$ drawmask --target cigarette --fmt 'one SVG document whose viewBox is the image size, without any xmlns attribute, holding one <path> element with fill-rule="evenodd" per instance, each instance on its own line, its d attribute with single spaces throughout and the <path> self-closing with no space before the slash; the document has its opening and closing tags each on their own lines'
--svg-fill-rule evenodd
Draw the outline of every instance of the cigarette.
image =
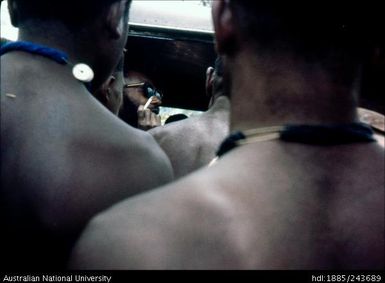
<svg viewBox="0 0 385 283">
<path fill-rule="evenodd" d="M 124 86 L 124 88 L 128 88 L 135 87 L 143 86 L 145 84 L 143 83 L 137 83 L 129 84 L 125 83 Z"/>
<path fill-rule="evenodd" d="M 146 110 L 151 103 L 153 99 L 153 96 L 151 96 L 148 100 L 144 106 L 143 110 Z"/>
</svg>

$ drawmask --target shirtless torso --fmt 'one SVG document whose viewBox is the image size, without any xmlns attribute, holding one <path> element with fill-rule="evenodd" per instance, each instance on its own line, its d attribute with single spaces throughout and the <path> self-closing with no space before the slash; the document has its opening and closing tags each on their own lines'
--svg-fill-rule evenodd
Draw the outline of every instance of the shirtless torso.
<svg viewBox="0 0 385 283">
<path fill-rule="evenodd" d="M 245 133 L 283 125 L 304 125 L 314 131 L 301 131 L 295 140 L 285 141 L 283 133 L 273 135 L 264 141 L 257 140 L 255 135 L 222 156 L 217 163 L 155 191 L 121 202 L 92 220 L 80 239 L 73 253 L 72 266 L 77 268 L 189 269 L 273 269 L 384 270 L 384 187 L 385 181 L 384 148 L 374 141 L 371 131 L 361 125 L 362 132 L 353 131 L 364 139 L 353 140 L 352 135 L 342 143 L 340 137 L 345 135 L 346 129 L 358 124 L 357 99 L 360 63 L 363 59 L 352 42 L 361 42 L 360 33 L 353 28 L 358 26 L 360 31 L 371 31 L 375 23 L 358 21 L 364 12 L 361 6 L 348 5 L 353 16 L 348 24 L 340 29 L 334 29 L 341 24 L 341 14 L 347 7 L 333 3 L 333 7 L 326 4 L 266 3 L 259 1 L 234 1 L 216 0 L 212 4 L 217 50 L 227 56 L 228 76 L 231 88 L 231 130 Z M 329 18 L 331 26 L 325 25 L 323 11 L 334 16 Z M 315 138 L 314 142 L 308 143 L 298 137 Z M 341 29 L 347 26 L 348 31 L 341 37 Z M 321 140 L 329 142 L 320 146 Z"/>
<path fill-rule="evenodd" d="M 2 238 L 2 262 L 10 266 L 42 266 L 46 268 L 63 264 L 70 246 L 87 221 L 95 214 L 121 199 L 166 183 L 172 179 L 172 170 L 168 159 L 150 135 L 127 126 L 101 105 L 86 89 L 83 84 L 72 77 L 71 68 L 60 65 L 48 59 L 21 52 L 12 52 L 1 57 L 1 200 L 1 215 L 3 231 L 7 231 Z"/>
<path fill-rule="evenodd" d="M 76 267 L 132 269 L 331 269 L 362 269 L 383 268 L 384 228 L 384 151 L 376 144 L 361 144 L 331 147 L 326 150 L 322 147 L 271 141 L 242 146 L 227 154 L 215 165 L 209 169 L 200 171 L 174 184 L 157 191 L 121 203 L 93 222 L 89 228 L 86 245 L 80 241 L 81 248 L 76 254 L 81 260 Z M 96 254 L 87 253 L 96 242 L 100 248 Z M 123 244 L 119 248 L 108 251 L 112 246 L 107 242 Z M 97 227 L 102 227 L 109 235 L 98 233 Z M 134 212 L 137 217 L 128 219 L 124 216 Z M 97 256 L 107 251 L 110 256 L 104 258 Z M 264 176 L 257 180 L 249 176 Z M 119 240 L 124 238 L 124 244 Z M 139 249 L 140 253 L 133 252 Z"/>
</svg>

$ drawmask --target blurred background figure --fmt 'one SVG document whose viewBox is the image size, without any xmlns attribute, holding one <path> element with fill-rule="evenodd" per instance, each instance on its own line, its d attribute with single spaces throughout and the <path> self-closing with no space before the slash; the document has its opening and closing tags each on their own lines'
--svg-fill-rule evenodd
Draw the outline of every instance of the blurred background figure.
<svg viewBox="0 0 385 283">
<path fill-rule="evenodd" d="M 208 165 L 215 156 L 218 147 L 222 141 L 229 133 L 229 117 L 230 103 L 225 85 L 224 76 L 224 65 L 222 59 L 218 57 L 215 63 L 215 68 L 208 68 L 206 74 L 206 94 L 209 99 L 209 110 L 200 115 L 168 124 L 164 126 L 155 128 L 149 131 L 155 138 L 159 144 L 169 157 L 173 167 L 175 178 L 179 178 L 190 173 L 203 166 Z"/>
<path fill-rule="evenodd" d="M 162 96 L 159 91 L 157 91 L 152 82 L 151 79 L 144 74 L 136 71 L 128 70 L 123 77 L 125 81 L 123 89 L 123 105 L 119 115 L 120 118 L 131 126 L 145 130 L 160 125 L 160 118 L 158 123 L 149 123 L 150 120 L 155 121 L 158 121 L 157 114 L 159 114 L 159 108 L 162 103 Z M 138 111 L 143 111 L 143 108 L 139 109 L 139 106 L 144 106 L 152 112 L 145 115 L 138 115 Z M 149 120 L 142 118 L 150 117 Z"/>
</svg>

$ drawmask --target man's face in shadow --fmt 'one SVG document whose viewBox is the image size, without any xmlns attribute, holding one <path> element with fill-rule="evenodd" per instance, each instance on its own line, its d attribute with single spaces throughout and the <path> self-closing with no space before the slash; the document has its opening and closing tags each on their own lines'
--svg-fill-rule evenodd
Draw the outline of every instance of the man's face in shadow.
<svg viewBox="0 0 385 283">
<path fill-rule="evenodd" d="M 125 76 L 125 85 L 123 93 L 137 108 L 141 105 L 145 105 L 149 99 L 147 95 L 148 92 L 145 89 L 146 85 L 153 86 L 152 82 L 147 76 L 142 73 L 132 71 L 128 71 Z M 148 108 L 154 112 L 158 112 L 157 111 L 162 102 L 160 98 L 154 95 L 151 102 L 148 107 Z M 145 83 L 145 86 L 138 84 L 142 84 Z M 137 84 L 137 86 L 131 86 Z"/>
</svg>

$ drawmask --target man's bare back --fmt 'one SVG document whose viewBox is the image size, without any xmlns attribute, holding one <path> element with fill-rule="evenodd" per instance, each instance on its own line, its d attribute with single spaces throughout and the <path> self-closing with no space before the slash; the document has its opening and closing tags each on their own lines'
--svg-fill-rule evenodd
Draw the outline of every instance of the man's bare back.
<svg viewBox="0 0 385 283">
<path fill-rule="evenodd" d="M 383 217 L 384 213 L 384 152 L 377 144 L 365 145 L 336 146 L 326 150 L 322 147 L 300 145 L 274 141 L 243 146 L 231 152 L 210 169 L 200 171 L 176 183 L 121 203 L 93 221 L 86 232 L 86 241 L 78 243 L 81 249 L 76 250 L 74 264 L 77 268 L 130 269 L 346 269 L 383 269 L 384 227 Z M 90 252 L 96 243 L 99 247 L 97 253 Z M 136 218 L 125 218 L 135 212 Z M 257 180 L 249 176 L 264 176 Z M 117 248 L 114 243 L 124 244 Z M 105 253 L 109 257 L 99 257 Z"/>
<path fill-rule="evenodd" d="M 66 257 L 62 253 L 68 253 L 71 244 L 88 220 L 95 214 L 122 199 L 169 182 L 172 178 L 172 170 L 169 160 L 150 135 L 127 126 L 106 109 L 88 93 L 83 85 L 72 77 L 70 68 L 62 66 L 43 58 L 38 60 L 29 54 L 16 52 L 1 58 L 1 114 L 2 202 L 2 221 L 4 229 L 8 231 L 2 244 L 7 252 L 2 253 L 9 266 L 38 265 L 37 256 L 46 267 L 64 261 Z M 46 69 L 52 70 L 48 75 Z"/>
</svg>

